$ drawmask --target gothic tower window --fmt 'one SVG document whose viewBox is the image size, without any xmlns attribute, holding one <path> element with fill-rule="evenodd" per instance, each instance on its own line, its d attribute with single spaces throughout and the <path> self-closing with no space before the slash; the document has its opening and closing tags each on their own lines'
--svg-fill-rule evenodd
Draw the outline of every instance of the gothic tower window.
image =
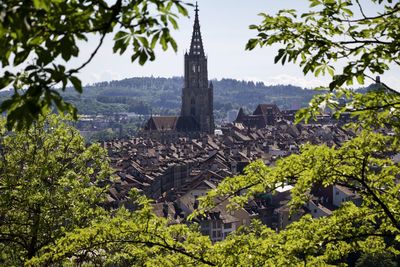
<svg viewBox="0 0 400 267">
<path fill-rule="evenodd" d="M 196 109 L 195 108 L 195 103 L 196 105 L 195 100 L 195 99 L 193 96 L 191 99 L 191 115 L 194 116 L 195 114 Z"/>
</svg>

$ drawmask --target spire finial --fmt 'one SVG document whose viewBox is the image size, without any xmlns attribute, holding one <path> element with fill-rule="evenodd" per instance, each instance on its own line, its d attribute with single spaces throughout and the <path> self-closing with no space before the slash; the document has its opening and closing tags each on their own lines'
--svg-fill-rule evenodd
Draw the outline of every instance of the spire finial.
<svg viewBox="0 0 400 267">
<path fill-rule="evenodd" d="M 196 0 L 195 10 L 197 16 L 199 10 L 198 7 L 198 2 Z"/>
</svg>

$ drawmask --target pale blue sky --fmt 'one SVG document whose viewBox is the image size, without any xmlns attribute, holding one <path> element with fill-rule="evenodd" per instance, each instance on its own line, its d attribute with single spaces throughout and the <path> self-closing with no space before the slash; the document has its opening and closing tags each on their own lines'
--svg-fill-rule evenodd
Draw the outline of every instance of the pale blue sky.
<svg viewBox="0 0 400 267">
<path fill-rule="evenodd" d="M 199 15 L 204 46 L 208 57 L 209 78 L 231 78 L 248 80 L 263 81 L 268 84 L 292 84 L 307 87 L 325 84 L 330 79 L 321 77 L 316 78 L 312 75 L 304 77 L 300 68 L 292 64 L 283 65 L 273 63 L 273 59 L 279 47 L 269 47 L 248 51 L 243 50 L 248 39 L 256 35 L 255 31 L 248 30 L 249 24 L 256 24 L 261 21 L 257 14 L 263 12 L 274 14 L 277 10 L 285 8 L 293 8 L 299 10 L 305 10 L 308 5 L 307 1 L 303 0 L 199 0 Z M 180 29 L 173 34 L 179 46 L 177 53 L 170 51 L 158 51 L 156 60 L 141 66 L 137 63 L 131 63 L 128 52 L 121 56 L 112 53 L 112 36 L 108 38 L 92 63 L 81 72 L 80 77 L 85 84 L 100 81 L 127 78 L 137 76 L 156 76 L 167 77 L 183 75 L 183 54 L 189 47 L 193 22 L 193 10 L 190 10 L 191 18 L 183 18 L 179 20 Z M 97 44 L 96 38 L 90 38 L 89 42 L 81 46 L 80 62 L 85 60 Z M 399 68 L 391 71 L 385 76 L 385 80 L 392 84 L 400 84 Z M 71 67 L 80 63 L 75 61 Z"/>
</svg>

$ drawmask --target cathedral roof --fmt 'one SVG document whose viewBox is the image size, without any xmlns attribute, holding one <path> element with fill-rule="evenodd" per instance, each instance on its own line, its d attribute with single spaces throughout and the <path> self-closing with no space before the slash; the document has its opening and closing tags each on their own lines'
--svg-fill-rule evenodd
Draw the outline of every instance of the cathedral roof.
<svg viewBox="0 0 400 267">
<path fill-rule="evenodd" d="M 144 130 L 167 131 L 190 132 L 196 132 L 200 130 L 199 124 L 196 121 L 192 116 L 154 116 L 149 119 L 145 125 Z"/>
<path fill-rule="evenodd" d="M 264 115 L 266 114 L 268 110 L 272 110 L 273 113 L 280 113 L 280 111 L 276 104 L 259 104 L 256 108 L 254 112 L 253 111 L 253 115 Z"/>
<path fill-rule="evenodd" d="M 145 126 L 145 130 L 156 130 L 160 131 L 175 130 L 176 126 L 176 121 L 177 123 L 178 117 L 176 116 L 155 116 L 150 118 L 147 122 Z"/>
</svg>

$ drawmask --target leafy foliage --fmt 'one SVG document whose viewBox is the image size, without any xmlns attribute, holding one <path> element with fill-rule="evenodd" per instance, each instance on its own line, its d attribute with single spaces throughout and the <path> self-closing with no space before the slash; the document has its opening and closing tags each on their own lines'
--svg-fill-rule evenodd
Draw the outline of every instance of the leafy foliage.
<svg viewBox="0 0 400 267">
<path fill-rule="evenodd" d="M 226 179 L 215 189 L 211 191 L 200 202 L 201 209 L 196 215 L 214 206 L 216 201 L 227 198 L 231 203 L 230 208 L 242 207 L 255 193 L 274 192 L 278 187 L 289 184 L 294 186 L 291 192 L 291 198 L 290 205 L 292 213 L 305 206 L 311 198 L 311 192 L 315 185 L 327 186 L 332 185 L 343 185 L 356 191 L 362 197 L 362 204 L 359 208 L 351 202 L 347 203 L 334 212 L 331 216 L 313 219 L 308 215 L 293 223 L 286 229 L 269 237 L 260 239 L 255 246 L 267 246 L 266 250 L 273 250 L 272 254 L 263 255 L 264 260 L 271 258 L 280 265 L 289 265 L 298 264 L 304 261 L 313 265 L 322 263 L 329 264 L 345 263 L 349 254 L 362 252 L 368 254 L 372 254 L 389 252 L 393 255 L 399 255 L 400 217 L 398 211 L 400 195 L 398 180 L 399 166 L 389 158 L 400 150 L 396 137 L 374 133 L 364 132 L 357 137 L 347 142 L 341 148 L 331 148 L 324 146 L 304 145 L 299 155 L 292 155 L 277 162 L 276 166 L 270 167 L 265 166 L 261 161 L 254 162 L 247 167 L 244 175 Z M 226 245 L 222 241 L 221 246 Z"/>
<path fill-rule="evenodd" d="M 105 214 L 104 210 L 97 205 L 105 199 L 105 188 L 93 186 L 105 184 L 111 175 L 106 152 L 97 145 L 86 147 L 83 139 L 77 130 L 63 122 L 55 116 L 40 117 L 40 118 L 29 130 L 22 132 L 7 132 L 4 126 L 6 122 L 3 118 L 0 123 L 0 212 L 1 216 L 0 231 L 1 264 L 10 266 L 15 265 L 20 265 L 29 258 L 39 255 L 41 249 L 53 243 L 67 232 L 77 227 L 85 227 L 93 220 Z"/>
<path fill-rule="evenodd" d="M 155 49 L 158 43 L 164 51 L 171 46 L 176 52 L 177 46 L 169 30 L 178 27 L 176 21 L 177 13 L 187 16 L 187 12 L 181 1 L 171 0 L 151 0 L 129 1 L 118 0 L 111 4 L 103 0 L 97 1 L 76 0 L 72 1 L 38 0 L 23 2 L 14 0 L 0 3 L 0 49 L 5 52 L 0 55 L 0 63 L 2 68 L 9 66 L 15 67 L 4 71 L 0 78 L 0 90 L 10 85 L 14 88 L 14 94 L 0 105 L 0 112 L 7 111 L 7 126 L 10 130 L 15 124 L 18 129 L 26 128 L 54 103 L 60 112 L 69 112 L 76 116 L 76 108 L 65 101 L 55 87 L 58 86 L 65 90 L 68 84 L 72 84 L 77 92 L 82 92 L 82 85 L 77 75 L 93 58 L 101 46 L 106 35 L 112 33 L 115 29 L 113 52 L 122 54 L 129 49 L 132 51 L 131 60 L 143 65 L 146 61 L 155 59 Z M 99 35 L 100 39 L 98 45 L 87 60 L 79 67 L 68 69 L 62 64 L 56 63 L 62 61 L 67 62 L 79 56 L 78 42 L 88 40 L 88 36 L 93 34 Z"/>
<path fill-rule="evenodd" d="M 389 69 L 391 63 L 400 65 L 398 52 L 400 47 L 397 41 L 399 37 L 398 27 L 399 21 L 400 5 L 397 1 L 372 0 L 377 11 L 376 15 L 368 16 L 364 13 L 363 5 L 357 0 L 344 0 L 340 1 L 324 0 L 310 0 L 310 11 L 299 15 L 295 10 L 281 10 L 275 17 L 264 13 L 260 14 L 264 21 L 259 25 L 253 25 L 249 27 L 259 32 L 256 38 L 249 40 L 247 49 L 254 49 L 257 45 L 262 46 L 280 43 L 284 45 L 279 51 L 275 59 L 275 63 L 298 62 L 302 68 L 305 75 L 310 72 L 316 75 L 323 74 L 329 74 L 332 78 L 332 82 L 328 85 L 331 90 L 345 84 L 352 85 L 355 79 L 362 85 L 366 77 L 376 81 L 368 74 L 382 74 Z M 334 62 L 341 62 L 345 64 L 342 71 L 337 73 Z"/>
<path fill-rule="evenodd" d="M 83 139 L 77 130 L 70 126 L 58 117 L 52 116 L 41 117 L 26 132 L 5 131 L 5 120 L 1 120 L 0 145 L 0 252 L 0 264 L 6 266 L 33 266 L 95 264 L 99 265 L 116 264 L 123 266 L 137 266 L 161 264 L 165 266 L 209 264 L 206 254 L 211 245 L 210 239 L 201 235 L 194 227 L 190 228 L 185 225 L 170 225 L 166 220 L 155 215 L 149 201 L 132 189 L 131 198 L 135 211 L 131 212 L 123 208 L 115 210 L 107 210 L 101 206 L 106 196 L 108 180 L 112 174 L 105 151 L 97 144 L 86 147 Z"/>
<path fill-rule="evenodd" d="M 98 222 L 94 222 L 87 228 L 77 229 L 69 233 L 58 241 L 55 246 L 44 247 L 45 254 L 30 261 L 28 265 L 39 266 L 51 263 L 64 263 L 68 262 L 83 263 L 94 263 L 102 265 L 115 264 L 122 266 L 170 266 L 184 265 L 186 266 L 213 265 L 207 258 L 206 254 L 211 246 L 210 240 L 185 225 L 168 225 L 167 221 L 154 215 L 148 200 L 136 195 L 132 197 L 141 208 L 133 212 L 122 209 L 116 212 L 112 218 L 108 217 Z"/>
<path fill-rule="evenodd" d="M 280 159 L 275 166 L 269 167 L 258 161 L 249 165 L 243 175 L 227 179 L 202 199 L 200 213 L 213 206 L 215 201 L 228 198 L 232 208 L 240 206 L 259 192 L 274 192 L 278 186 L 293 184 L 290 206 L 293 213 L 307 204 L 314 186 L 342 185 L 354 190 L 363 199 L 360 207 L 349 201 L 335 210 L 331 216 L 313 219 L 308 214 L 278 233 L 255 221 L 250 225 L 228 236 L 226 240 L 213 244 L 194 229 L 185 225 L 169 225 L 167 221 L 154 215 L 148 200 L 133 192 L 131 198 L 135 203 L 135 210 L 132 214 L 121 208 L 110 216 L 94 205 L 87 207 L 76 196 L 94 198 L 90 193 L 99 189 L 80 182 L 74 199 L 66 198 L 74 204 L 63 208 L 61 212 L 75 211 L 69 217 L 77 219 L 66 223 L 63 216 L 45 217 L 56 221 L 54 231 L 46 233 L 47 225 L 36 224 L 38 210 L 24 210 L 39 202 L 50 213 L 58 209 L 46 208 L 53 203 L 65 207 L 65 202 L 54 200 L 51 196 L 71 193 L 60 180 L 60 188 L 50 183 L 57 178 L 53 172 L 59 170 L 64 162 L 59 153 L 64 146 L 57 145 L 58 139 L 65 141 L 62 136 L 70 136 L 61 129 L 61 138 L 39 139 L 36 143 L 40 149 L 36 151 L 34 146 L 25 145 L 39 129 L 33 128 L 28 133 L 26 142 L 21 133 L 2 133 L 1 151 L 9 152 L 10 160 L 1 161 L 1 189 L 11 193 L 1 194 L 1 213 L 11 219 L 7 225 L 0 224 L 2 257 L 7 265 L 15 265 L 24 262 L 28 265 L 77 264 L 152 266 L 199 266 L 204 265 L 231 266 L 293 266 L 346 265 L 351 257 L 358 258 L 357 264 L 374 264 L 381 257 L 386 257 L 388 265 L 400 256 L 400 201 L 399 164 L 391 158 L 399 153 L 399 96 L 395 91 L 383 84 L 363 95 L 339 87 L 346 83 L 350 84 L 356 78 L 361 84 L 369 71 L 376 73 L 385 72 L 391 63 L 398 64 L 399 4 L 391 1 L 375 0 L 376 5 L 383 5 L 384 12 L 368 18 L 358 1 L 310 0 L 312 12 L 298 16 L 294 10 L 280 11 L 276 17 L 264 14 L 263 25 L 253 27 L 259 31 L 258 39 L 250 40 L 248 48 L 282 42 L 287 46 L 277 54 L 276 62 L 284 62 L 300 59 L 304 72 L 312 72 L 317 75 L 326 72 L 333 76 L 329 94 L 317 96 L 311 103 L 311 107 L 299 115 L 312 117 L 324 107 L 330 107 L 337 116 L 348 110 L 358 120 L 351 125 L 359 135 L 338 147 L 304 145 L 299 154 Z M 66 172 L 73 180 L 93 181 L 92 175 L 103 169 L 73 161 Z M 14 232 L 20 234 L 24 240 L 32 241 L 32 233 L 43 233 L 35 236 L 41 242 L 33 254 L 21 244 L 20 239 L 12 240 Z M 332 61 L 348 57 L 352 58 L 340 74 L 336 75 Z M 46 165 L 49 148 L 46 144 L 55 144 L 56 149 L 49 157 L 54 166 Z M 91 208 L 93 219 L 84 217 L 83 208 Z M 74 154 L 74 159 L 88 160 L 84 149 L 82 154 Z M 21 175 L 27 181 L 33 181 L 31 189 L 26 183 L 18 184 Z M 50 124 L 41 131 L 51 131 L 60 129 Z M 30 172 L 27 164 L 32 162 L 35 173 Z M 354 7 L 358 8 L 361 17 L 356 19 Z M 18 148 L 5 150 L 7 143 Z M 28 221 L 21 228 L 15 224 Z M 28 193 L 33 197 L 17 198 Z M 19 142 L 11 142 L 15 136 Z M 119 34 L 122 41 L 125 35 Z M 91 162 L 97 162 L 96 156 Z"/>
<path fill-rule="evenodd" d="M 332 81 L 329 85 L 330 92 L 315 96 L 308 107 L 297 114 L 299 120 L 312 118 L 328 107 L 337 118 L 347 112 L 355 119 L 346 127 L 351 127 L 359 135 L 338 147 L 304 145 L 299 154 L 279 160 L 275 166 L 267 167 L 260 160 L 251 164 L 246 168 L 244 175 L 228 178 L 202 199 L 200 214 L 222 200 L 229 199 L 231 209 L 242 206 L 257 193 L 272 192 L 282 185 L 292 185 L 290 206 L 293 213 L 305 206 L 312 196 L 311 192 L 317 186 L 341 185 L 350 188 L 359 194 L 362 200 L 361 207 L 350 202 L 343 205 L 330 216 L 317 219 L 305 216 L 279 233 L 270 233 L 253 243 L 238 232 L 220 245 L 232 249 L 236 241 L 250 247 L 242 248 L 247 255 L 247 259 L 259 259 L 249 265 L 275 264 L 280 265 L 341 265 L 360 254 L 357 264 L 369 264 L 377 262 L 376 258 L 385 257 L 388 265 L 399 255 L 399 233 L 400 227 L 399 206 L 399 164 L 391 158 L 399 152 L 399 92 L 372 78 L 370 74 L 383 74 L 392 64 L 399 65 L 399 28 L 393 25 L 399 25 L 400 6 L 398 2 L 386 1 L 373 1 L 381 12 L 373 16 L 366 16 L 360 1 L 309 0 L 312 11 L 300 15 L 294 10 L 282 10 L 275 16 L 261 14 L 263 21 L 260 25 L 250 27 L 258 31 L 257 37 L 248 41 L 247 49 L 278 43 L 283 45 L 275 59 L 275 63 L 298 62 L 304 73 L 325 74 L 332 75 Z M 366 77 L 377 83 L 364 94 L 341 87 L 345 85 L 352 85 L 355 79 L 363 85 Z M 345 66 L 342 71 L 336 74 L 335 63 L 341 61 Z M 260 247 L 267 253 L 263 255 L 249 252 Z M 258 226 L 257 232 L 260 236 L 267 230 Z"/>
</svg>

